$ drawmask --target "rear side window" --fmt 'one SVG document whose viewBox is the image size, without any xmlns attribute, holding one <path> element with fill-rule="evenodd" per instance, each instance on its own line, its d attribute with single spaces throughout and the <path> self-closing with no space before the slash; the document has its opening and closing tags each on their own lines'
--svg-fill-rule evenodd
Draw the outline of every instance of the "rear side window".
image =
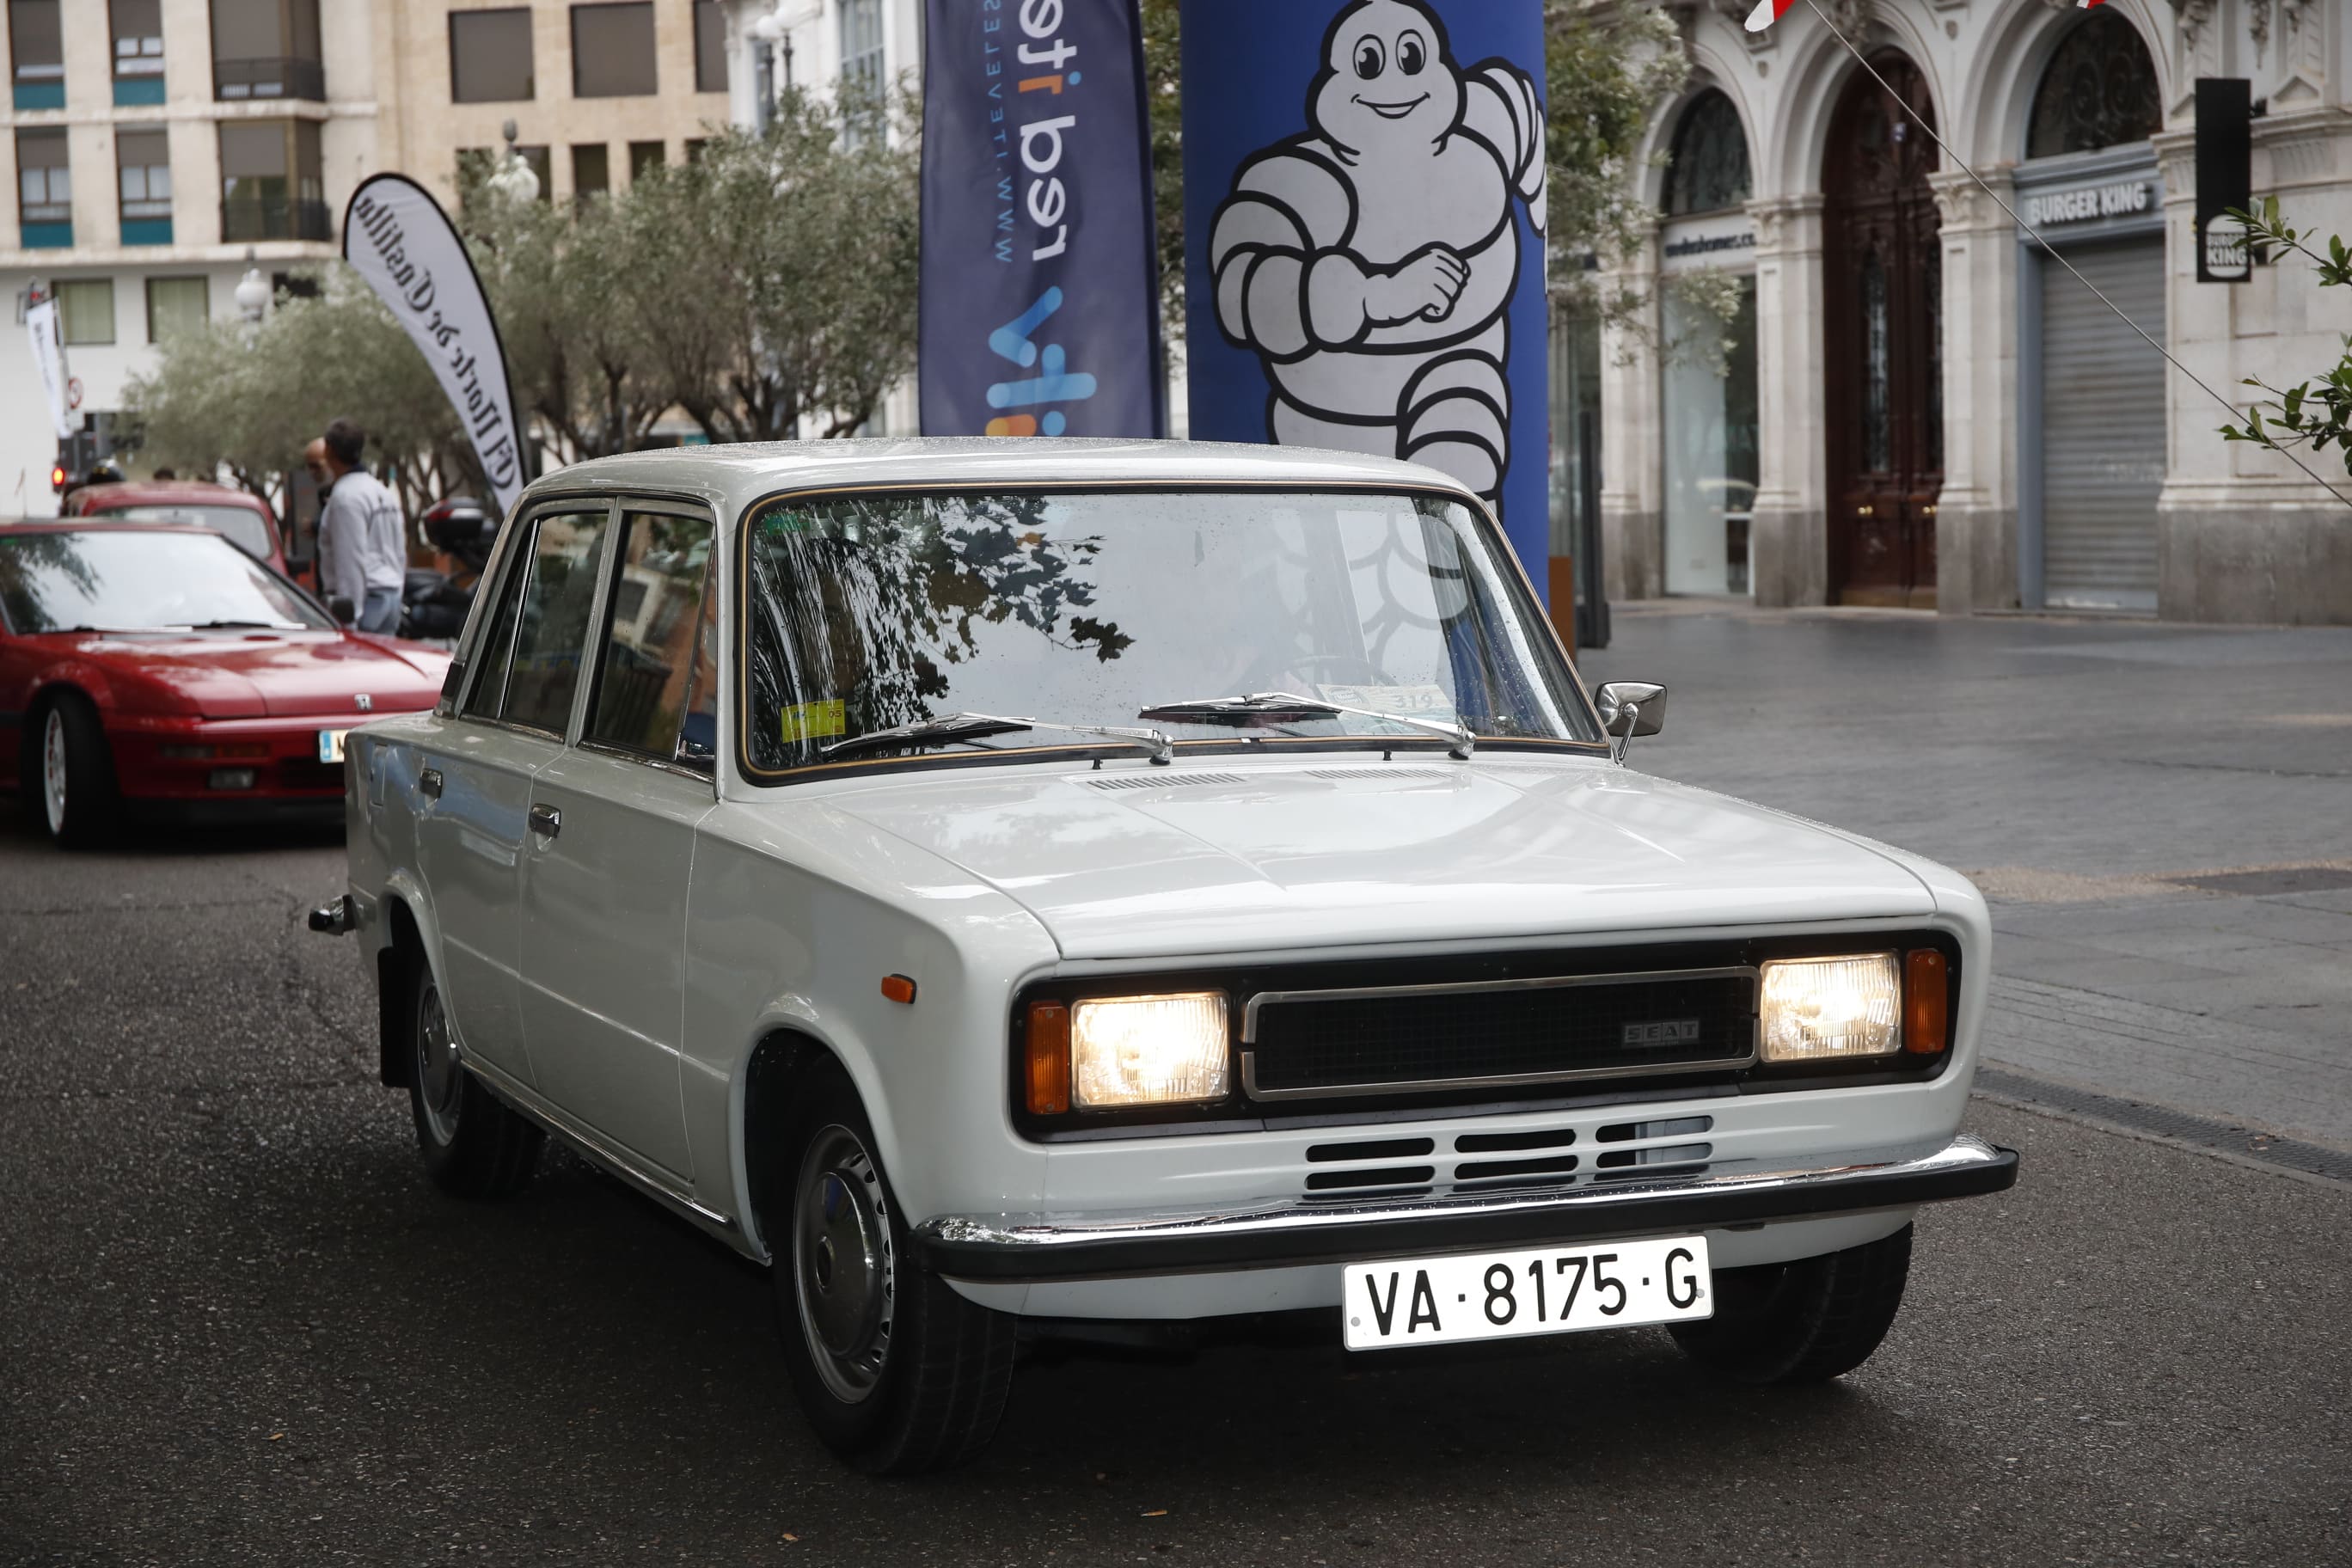
<svg viewBox="0 0 2352 1568">
<path fill-rule="evenodd" d="M 583 739 L 666 761 L 677 759 L 684 718 L 693 704 L 712 550 L 713 524 L 707 519 L 651 512 L 625 512 L 608 631 L 602 647 L 596 690 Z"/>
<path fill-rule="evenodd" d="M 484 647 L 483 676 L 464 710 L 559 735 L 566 731 L 593 612 L 601 549 L 610 516 L 601 508 L 592 512 L 547 514 L 536 520 L 529 552 L 511 574 Z"/>
</svg>

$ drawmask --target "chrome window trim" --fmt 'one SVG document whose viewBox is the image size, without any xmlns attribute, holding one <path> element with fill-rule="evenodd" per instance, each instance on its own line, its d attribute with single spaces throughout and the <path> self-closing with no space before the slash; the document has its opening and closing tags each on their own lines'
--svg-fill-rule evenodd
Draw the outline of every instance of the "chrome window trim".
<svg viewBox="0 0 2352 1568">
<path fill-rule="evenodd" d="M 1749 1041 L 1745 1054 L 1685 1063 L 1648 1062 L 1548 1073 L 1415 1079 L 1289 1089 L 1264 1089 L 1256 1083 L 1255 1053 L 1247 1047 L 1256 1044 L 1260 1010 L 1263 1005 L 1370 999 L 1520 992 L 1647 982 L 1743 977 L 1752 982 L 1757 1005 L 1760 1005 L 1760 968 L 1750 965 L 1537 977 L 1495 981 L 1260 992 L 1244 1005 L 1240 1040 L 1241 1081 L 1246 1099 L 1264 1102 L 1516 1088 L 1582 1080 L 1736 1070 L 1755 1065 L 1758 1059 L 1757 1018 L 1751 1012 Z"/>
</svg>

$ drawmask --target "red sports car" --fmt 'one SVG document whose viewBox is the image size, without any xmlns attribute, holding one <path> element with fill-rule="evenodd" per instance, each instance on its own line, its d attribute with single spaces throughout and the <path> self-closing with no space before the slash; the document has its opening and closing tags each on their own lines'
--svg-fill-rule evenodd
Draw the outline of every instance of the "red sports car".
<svg viewBox="0 0 2352 1568">
<path fill-rule="evenodd" d="M 101 837 L 125 811 L 211 820 L 269 815 L 338 818 L 344 791 L 343 732 L 373 715 L 432 708 L 449 663 L 443 651 L 344 629 L 289 581 L 205 528 L 86 520 L 0 524 L 0 784 L 13 783 L 53 837 L 71 845 Z"/>
</svg>

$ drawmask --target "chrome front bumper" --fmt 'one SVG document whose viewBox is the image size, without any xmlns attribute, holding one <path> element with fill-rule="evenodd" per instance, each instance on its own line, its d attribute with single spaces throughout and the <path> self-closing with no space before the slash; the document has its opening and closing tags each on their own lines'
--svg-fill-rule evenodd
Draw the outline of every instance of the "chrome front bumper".
<svg viewBox="0 0 2352 1568">
<path fill-rule="evenodd" d="M 925 1265 L 946 1277 L 979 1281 L 1035 1281 L 1273 1268 L 1732 1226 L 1920 1204 L 2005 1190 L 2016 1182 L 2017 1153 L 1962 1134 L 1938 1149 L 1879 1152 L 1813 1161 L 1797 1168 L 1757 1169 L 1752 1163 L 1722 1163 L 1695 1173 L 1647 1181 L 1580 1179 L 1572 1184 L 1350 1203 L 1289 1198 L 1222 1210 L 937 1216 L 915 1226 L 915 1245 Z"/>
</svg>

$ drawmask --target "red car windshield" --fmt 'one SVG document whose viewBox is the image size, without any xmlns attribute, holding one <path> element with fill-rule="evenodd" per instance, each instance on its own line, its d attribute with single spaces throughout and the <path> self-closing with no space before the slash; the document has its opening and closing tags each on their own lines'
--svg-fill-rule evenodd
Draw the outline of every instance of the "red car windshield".
<svg viewBox="0 0 2352 1568">
<path fill-rule="evenodd" d="M 79 630 L 168 630 L 215 628 L 328 629 L 333 625 L 289 584 L 216 534 L 110 529 L 0 534 L 0 607 L 11 630 L 19 635 Z"/>
<path fill-rule="evenodd" d="M 255 559 L 267 560 L 272 552 L 268 527 L 255 511 L 240 506 L 173 502 L 136 504 L 101 510 L 93 515 L 127 521 L 176 524 L 205 528 L 224 536 Z"/>
</svg>

